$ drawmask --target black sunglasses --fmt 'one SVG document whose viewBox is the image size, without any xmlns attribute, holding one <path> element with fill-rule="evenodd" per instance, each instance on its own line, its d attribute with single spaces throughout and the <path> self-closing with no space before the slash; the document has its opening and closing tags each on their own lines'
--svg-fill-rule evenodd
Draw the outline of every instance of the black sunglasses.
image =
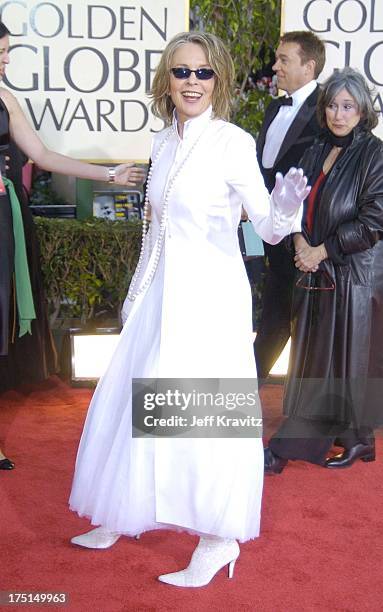
<svg viewBox="0 0 383 612">
<path fill-rule="evenodd" d="M 170 69 L 175 78 L 180 79 L 188 79 L 193 72 L 198 80 L 208 80 L 212 78 L 215 74 L 213 69 L 209 68 L 201 68 L 196 70 L 192 70 L 188 68 L 184 67 L 178 67 Z"/>
</svg>

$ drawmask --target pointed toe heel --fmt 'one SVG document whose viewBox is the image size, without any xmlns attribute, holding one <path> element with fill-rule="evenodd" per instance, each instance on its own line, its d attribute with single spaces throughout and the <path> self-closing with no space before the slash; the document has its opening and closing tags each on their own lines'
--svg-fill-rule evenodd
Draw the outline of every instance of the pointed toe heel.
<svg viewBox="0 0 383 612">
<path fill-rule="evenodd" d="M 185 587 L 201 587 L 207 585 L 217 573 L 221 569 L 227 566 L 228 570 L 228 579 L 233 577 L 235 564 L 240 552 L 238 543 L 234 540 L 210 536 L 202 536 L 193 554 L 188 567 L 180 571 L 162 575 L 158 577 L 160 581 L 174 586 Z"/>
<path fill-rule="evenodd" d="M 120 537 L 120 533 L 111 532 L 103 527 L 99 526 L 84 534 L 71 538 L 71 542 L 72 544 L 86 548 L 95 549 L 105 549 L 109 548 L 115 544 Z"/>
</svg>

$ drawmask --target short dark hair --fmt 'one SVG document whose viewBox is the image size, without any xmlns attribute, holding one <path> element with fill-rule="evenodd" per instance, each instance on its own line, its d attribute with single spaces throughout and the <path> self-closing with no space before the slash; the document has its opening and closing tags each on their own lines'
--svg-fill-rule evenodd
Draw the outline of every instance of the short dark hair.
<svg viewBox="0 0 383 612">
<path fill-rule="evenodd" d="M 324 68 L 326 58 L 325 45 L 321 39 L 310 31 L 290 31 L 292 32 L 287 32 L 280 37 L 280 43 L 295 43 L 300 46 L 299 54 L 301 58 L 301 63 L 304 64 L 311 60 L 315 60 L 315 66 L 314 77 L 317 78 Z"/>
<path fill-rule="evenodd" d="M 334 99 L 342 89 L 346 89 L 348 93 L 352 96 L 358 106 L 358 110 L 361 115 L 360 123 L 365 129 L 369 131 L 376 127 L 378 123 L 378 118 L 377 111 L 374 109 L 372 97 L 373 89 L 370 89 L 366 80 L 361 73 L 351 67 L 346 67 L 341 70 L 335 70 L 331 76 L 323 83 L 318 99 L 317 108 L 318 121 L 321 127 L 327 127 L 326 116 L 326 108 Z"/>
<path fill-rule="evenodd" d="M 11 34 L 7 27 L 6 27 L 4 23 L 0 22 L 0 38 L 2 38 L 7 35 L 9 35 Z"/>
</svg>

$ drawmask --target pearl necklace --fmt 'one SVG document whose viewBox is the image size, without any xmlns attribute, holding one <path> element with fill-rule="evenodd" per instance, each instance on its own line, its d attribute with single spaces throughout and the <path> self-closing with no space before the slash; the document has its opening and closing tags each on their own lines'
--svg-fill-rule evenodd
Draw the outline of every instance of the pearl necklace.
<svg viewBox="0 0 383 612">
<path fill-rule="evenodd" d="M 149 222 L 148 223 L 149 212 L 149 189 L 154 167 L 155 167 L 164 149 L 166 144 L 175 131 L 173 125 L 161 143 L 156 156 L 153 160 L 147 177 L 145 201 L 144 205 L 143 214 L 141 242 L 141 246 L 139 258 L 135 273 L 131 282 L 127 296 L 130 301 L 133 301 L 150 286 L 158 266 L 164 241 L 168 217 L 168 204 L 171 191 L 178 176 L 200 139 L 203 133 L 198 136 L 169 182 L 165 192 L 161 214 L 158 234 L 155 246 L 155 252 L 151 269 L 147 274 L 146 280 L 136 290 L 136 285 L 139 278 L 144 262 L 146 241 L 151 247 L 151 224 L 148 230 Z"/>
</svg>

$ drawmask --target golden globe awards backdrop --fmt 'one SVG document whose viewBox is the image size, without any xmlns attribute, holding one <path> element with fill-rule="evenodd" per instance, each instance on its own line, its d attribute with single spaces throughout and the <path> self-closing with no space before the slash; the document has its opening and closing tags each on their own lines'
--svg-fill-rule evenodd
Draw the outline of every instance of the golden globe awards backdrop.
<svg viewBox="0 0 383 612">
<path fill-rule="evenodd" d="M 375 107 L 381 114 L 383 110 L 383 0 L 283 0 L 281 28 L 282 32 L 294 30 L 310 30 L 319 36 L 325 41 L 327 58 L 325 68 L 319 79 L 320 82 L 330 75 L 334 69 L 350 66 L 359 70 L 366 78 L 368 82 L 375 90 Z M 375 132 L 379 137 L 383 137 L 382 114 L 380 120 L 379 125 Z"/>
<path fill-rule="evenodd" d="M 98 161 L 145 160 L 149 157 L 152 133 L 162 128 L 163 124 L 151 114 L 147 93 L 162 50 L 173 35 L 188 28 L 189 4 L 188 0 L 146 0 L 124 3 L 120 0 L 99 1 L 95 0 L 52 0 L 48 1 L 24 0 L 9 0 L 0 3 L 0 18 L 11 32 L 10 43 L 10 64 L 7 68 L 4 84 L 16 95 L 32 126 L 36 129 L 47 146 L 73 157 Z"/>
</svg>

